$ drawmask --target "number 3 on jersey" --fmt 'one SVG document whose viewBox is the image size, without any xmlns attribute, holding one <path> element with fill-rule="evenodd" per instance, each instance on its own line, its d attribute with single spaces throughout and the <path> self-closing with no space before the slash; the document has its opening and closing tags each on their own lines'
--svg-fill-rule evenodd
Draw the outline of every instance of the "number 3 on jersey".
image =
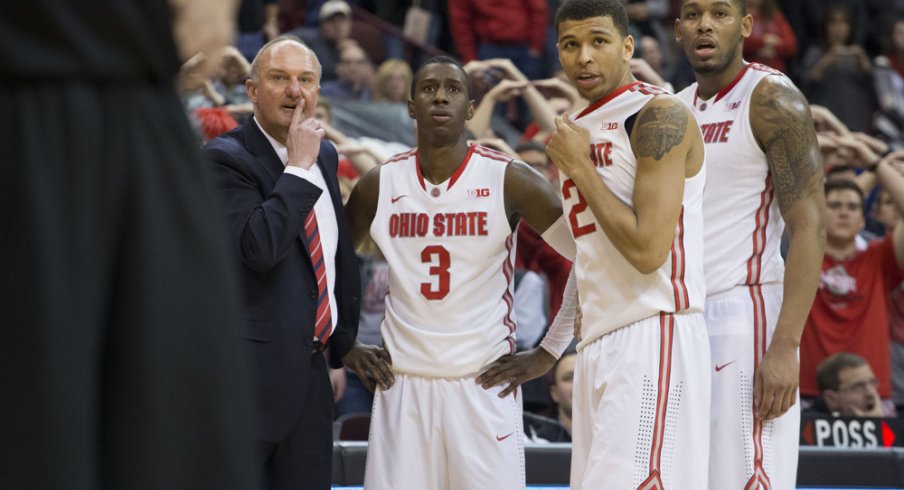
<svg viewBox="0 0 904 490">
<path fill-rule="evenodd" d="M 580 225 L 578 219 L 579 214 L 586 210 L 588 205 L 585 199 L 576 186 L 575 182 L 570 178 L 563 181 L 562 190 L 563 197 L 567 200 L 572 198 L 572 190 L 576 196 L 577 201 L 571 208 L 568 216 L 570 225 L 572 229 L 573 237 L 576 239 L 582 236 L 596 231 L 596 223 L 591 223 L 584 225 Z"/>
<path fill-rule="evenodd" d="M 431 245 L 424 248 L 421 253 L 421 257 L 422 263 L 430 264 L 429 273 L 432 276 L 436 276 L 435 284 L 426 282 L 420 285 L 421 294 L 428 300 L 440 300 L 446 297 L 449 292 L 450 284 L 450 275 L 449 271 L 450 263 L 450 256 L 448 251 L 441 245 Z"/>
</svg>

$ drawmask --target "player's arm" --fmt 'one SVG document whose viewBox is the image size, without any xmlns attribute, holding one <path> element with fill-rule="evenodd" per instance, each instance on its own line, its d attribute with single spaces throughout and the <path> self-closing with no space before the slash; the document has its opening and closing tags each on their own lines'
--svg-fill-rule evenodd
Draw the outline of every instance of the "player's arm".
<svg viewBox="0 0 904 490">
<path fill-rule="evenodd" d="M 502 398 L 515 391 L 521 384 L 541 376 L 548 372 L 571 343 L 578 314 L 578 297 L 575 282 L 574 269 L 571 270 L 565 288 L 562 305 L 539 346 L 527 351 L 503 356 L 486 366 L 475 381 L 485 389 L 499 385 L 507 384 L 506 388 L 497 395 Z"/>
<path fill-rule="evenodd" d="M 521 217 L 543 236 L 545 240 L 566 258 L 573 261 L 575 253 L 574 241 L 562 218 L 561 201 L 549 181 L 538 172 L 523 162 L 514 160 L 506 167 L 505 184 L 505 203 L 507 216 L 514 225 Z M 503 356 L 486 366 L 476 380 L 484 389 L 507 383 L 507 387 L 498 396 L 504 397 L 513 392 L 523 383 L 544 375 L 552 366 L 570 342 L 577 295 L 571 272 L 563 297 L 562 307 L 540 346 L 523 352 Z"/>
<path fill-rule="evenodd" d="M 590 158 L 590 145 L 589 132 L 565 117 L 557 118 L 557 128 L 546 151 L 558 167 L 574 181 L 603 231 L 621 254 L 642 274 L 652 273 L 664 263 L 668 255 L 679 218 L 688 159 L 698 160 L 690 167 L 699 169 L 703 156 L 699 132 L 687 108 L 676 97 L 660 95 L 649 102 L 638 114 L 631 135 L 631 144 L 637 160 L 637 167 L 631 207 L 618 199 L 606 186 L 597 173 Z"/>
<path fill-rule="evenodd" d="M 561 200 L 551 183 L 537 171 L 525 163 L 514 159 L 507 166 L 505 176 L 505 198 L 506 214 L 513 225 L 517 223 L 519 219 L 523 219 L 535 230 L 561 255 L 569 260 L 573 260 L 575 255 L 575 246 L 573 238 L 564 220 Z"/>
<path fill-rule="evenodd" d="M 754 395 L 760 418 L 767 419 L 777 417 L 786 412 L 795 401 L 799 380 L 799 365 L 797 353 L 803 329 L 817 289 L 825 245 L 825 205 L 822 163 L 809 106 L 801 92 L 786 78 L 769 76 L 765 78 L 752 93 L 750 120 L 755 138 L 765 153 L 771 174 L 776 198 L 790 238 L 784 278 L 784 296 L 774 335 L 763 360 L 754 377 Z"/>
<path fill-rule="evenodd" d="M 381 167 L 376 167 L 367 172 L 355 185 L 345 206 L 345 210 L 355 248 L 361 245 L 369 235 L 369 231 L 377 210 L 379 194 L 380 174 Z"/>
<path fill-rule="evenodd" d="M 359 246 L 369 234 L 369 229 L 376 213 L 379 195 L 380 167 L 376 167 L 362 177 L 352 191 L 345 207 L 346 214 L 355 248 Z M 372 345 L 367 345 L 356 341 L 351 350 L 343 357 L 342 362 L 345 366 L 354 371 L 368 390 L 374 392 L 374 386 L 370 379 L 376 380 L 384 390 L 389 388 L 394 382 L 394 378 L 391 368 L 391 356 L 384 348 Z"/>
</svg>

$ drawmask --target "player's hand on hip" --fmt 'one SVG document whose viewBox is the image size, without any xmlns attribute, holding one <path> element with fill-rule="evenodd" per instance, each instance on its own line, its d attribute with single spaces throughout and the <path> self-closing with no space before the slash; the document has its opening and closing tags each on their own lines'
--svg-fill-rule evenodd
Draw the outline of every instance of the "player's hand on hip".
<svg viewBox="0 0 904 490">
<path fill-rule="evenodd" d="M 383 390 L 389 389 L 394 382 L 394 376 L 391 367 L 391 357 L 388 351 L 379 346 L 356 343 L 342 360 L 344 365 L 354 371 L 361 381 L 369 391 L 373 392 L 376 386 L 371 380 L 375 380 Z"/>
<path fill-rule="evenodd" d="M 305 117 L 304 112 L 305 103 L 303 98 L 299 98 L 293 113 L 286 140 L 288 159 L 287 164 L 305 169 L 310 169 L 316 161 L 319 155 L 320 143 L 324 136 L 325 132 L 319 121 L 312 117 Z"/>
<path fill-rule="evenodd" d="M 576 173 L 582 169 L 593 169 L 593 164 L 590 158 L 590 141 L 589 132 L 584 128 L 574 123 L 566 113 L 555 118 L 556 128 L 553 132 L 546 148 L 546 153 L 558 168 L 570 177 L 574 178 Z"/>
<path fill-rule="evenodd" d="M 758 417 L 763 420 L 776 418 L 786 413 L 796 400 L 799 383 L 799 365 L 796 346 L 772 345 L 767 351 L 754 375 L 754 398 Z"/>
<path fill-rule="evenodd" d="M 556 358 L 544 349 L 538 347 L 530 350 L 503 356 L 487 366 L 485 370 L 477 377 L 476 382 L 486 389 L 508 383 L 508 385 L 498 396 L 503 398 L 514 392 L 521 384 L 544 375 L 554 365 Z"/>
</svg>

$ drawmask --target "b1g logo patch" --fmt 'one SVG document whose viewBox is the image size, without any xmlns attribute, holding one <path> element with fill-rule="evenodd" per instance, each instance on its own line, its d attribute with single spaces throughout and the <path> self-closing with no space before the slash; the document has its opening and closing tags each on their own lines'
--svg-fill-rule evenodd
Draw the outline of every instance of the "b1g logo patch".
<svg viewBox="0 0 904 490">
<path fill-rule="evenodd" d="M 486 198 L 490 197 L 490 188 L 477 188 L 475 189 L 467 189 L 466 194 L 467 199 L 469 200 L 482 198 Z"/>
</svg>

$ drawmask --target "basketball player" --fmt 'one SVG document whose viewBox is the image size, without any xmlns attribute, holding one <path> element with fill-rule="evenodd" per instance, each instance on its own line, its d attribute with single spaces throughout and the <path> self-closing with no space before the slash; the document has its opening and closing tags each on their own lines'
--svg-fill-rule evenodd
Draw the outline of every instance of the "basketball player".
<svg viewBox="0 0 904 490">
<path fill-rule="evenodd" d="M 705 311 L 712 352 L 712 414 L 709 489 L 794 489 L 798 454 L 799 422 L 798 396 L 799 368 L 797 353 L 803 327 L 817 288 L 825 240 L 821 161 L 809 108 L 805 98 L 783 74 L 762 65 L 746 63 L 742 58 L 744 39 L 750 34 L 753 22 L 742 0 L 685 0 L 676 23 L 676 36 L 693 68 L 697 82 L 678 94 L 691 108 L 703 132 L 709 166 L 704 200 L 706 300 Z M 790 241 L 786 270 L 779 250 L 784 224 L 788 226 Z"/>
<path fill-rule="evenodd" d="M 561 202 L 549 181 L 524 163 L 498 151 L 466 144 L 465 123 L 474 113 L 467 76 L 461 66 L 451 58 L 439 57 L 428 60 L 414 75 L 408 109 L 418 128 L 418 147 L 389 159 L 386 163 L 365 175 L 352 192 L 346 207 L 354 240 L 359 243 L 370 233 L 389 263 L 390 273 L 385 318 L 381 329 L 385 348 L 390 353 L 395 382 L 389 389 L 384 386 L 375 394 L 364 485 L 370 490 L 409 488 L 428 489 L 521 489 L 525 488 L 521 402 L 517 395 L 500 397 L 501 388 L 486 390 L 475 383 L 475 376 L 490 362 L 514 351 L 515 320 L 512 313 L 514 230 L 522 217 L 566 256 L 574 257 L 574 245 L 562 216 Z"/>
<path fill-rule="evenodd" d="M 710 393 L 708 370 L 709 350 L 702 310 L 705 293 L 702 256 L 702 200 L 705 177 L 704 150 L 700 131 L 684 103 L 659 88 L 635 81 L 629 68 L 635 42 L 628 33 L 627 17 L 621 0 L 569 0 L 556 13 L 559 59 L 564 71 L 590 105 L 579 113 L 560 118 L 546 151 L 563 174 L 562 196 L 578 251 L 574 266 L 583 319 L 574 376 L 571 489 L 697 489 L 706 488 Z M 507 372 L 519 382 L 516 357 L 496 363 L 487 378 Z"/>
</svg>

